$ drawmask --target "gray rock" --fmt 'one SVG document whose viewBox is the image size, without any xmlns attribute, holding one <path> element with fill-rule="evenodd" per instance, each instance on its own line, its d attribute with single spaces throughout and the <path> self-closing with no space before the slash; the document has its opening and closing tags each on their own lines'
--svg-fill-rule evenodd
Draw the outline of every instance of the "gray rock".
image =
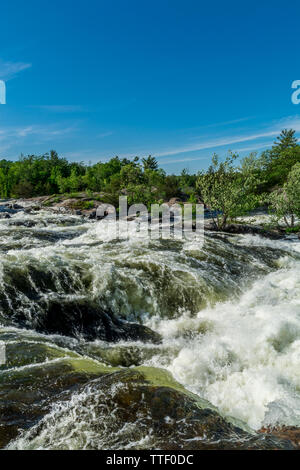
<svg viewBox="0 0 300 470">
<path fill-rule="evenodd" d="M 96 219 L 96 211 L 95 210 L 91 212 L 88 217 L 90 219 Z"/>
</svg>

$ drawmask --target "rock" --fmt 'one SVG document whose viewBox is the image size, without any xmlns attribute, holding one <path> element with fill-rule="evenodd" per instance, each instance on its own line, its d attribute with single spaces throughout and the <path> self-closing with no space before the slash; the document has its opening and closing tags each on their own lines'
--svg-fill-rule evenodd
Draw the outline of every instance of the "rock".
<svg viewBox="0 0 300 470">
<path fill-rule="evenodd" d="M 62 299 L 60 300 L 51 300 L 47 302 L 41 302 L 41 307 L 44 314 L 37 314 L 28 320 L 24 314 L 20 313 L 14 317 L 16 323 L 24 327 L 34 328 L 39 332 L 49 334 L 60 334 L 65 336 L 80 337 L 90 341 L 97 339 L 112 342 L 123 340 L 138 340 L 146 342 L 160 343 L 160 335 L 156 333 L 146 326 L 134 323 L 129 323 L 117 318 L 110 312 L 106 312 L 98 305 L 84 299 L 75 301 Z"/>
<path fill-rule="evenodd" d="M 60 397 L 60 393 L 64 393 L 65 398 L 69 396 L 85 383 L 106 373 L 111 373 L 114 369 L 106 367 L 92 360 L 83 358 L 76 354 L 71 354 L 64 350 L 54 349 L 42 344 L 19 343 L 17 349 L 22 350 L 21 358 L 28 361 L 27 367 L 1 371 L 0 392 L 0 449 L 7 445 L 11 439 L 15 439 L 22 429 L 27 429 L 32 426 L 47 413 L 50 411 L 51 402 L 55 403 Z M 48 359 L 60 359 L 58 362 L 48 362 Z M 37 363 L 30 366 L 30 358 Z M 8 348 L 8 360 L 10 360 L 11 353 Z M 14 353 L 11 360 L 15 359 L 16 353 Z"/>
<path fill-rule="evenodd" d="M 39 224 L 38 223 L 37 221 L 27 220 L 17 220 L 19 221 L 15 221 L 9 222 L 9 226 L 15 226 L 17 227 L 22 226 L 30 228 L 35 226 Z"/>
<path fill-rule="evenodd" d="M 0 206 L 0 214 L 6 213 L 9 214 L 16 214 L 18 211 L 9 207 L 10 206 L 6 205 L 4 206 Z"/>
<path fill-rule="evenodd" d="M 124 343 L 120 345 L 118 343 L 114 344 L 111 343 L 107 344 L 96 342 L 89 342 L 87 343 L 81 343 L 80 348 L 80 353 L 88 356 L 100 361 L 101 362 L 114 367 L 126 367 L 139 366 L 149 360 L 154 356 L 159 355 L 161 352 L 160 345 L 148 345 L 147 348 L 143 348 L 143 344 L 132 344 Z"/>
<path fill-rule="evenodd" d="M 15 203 L 11 205 L 11 208 L 16 210 L 20 210 L 24 209 L 24 207 L 16 203 Z"/>
<path fill-rule="evenodd" d="M 47 449 L 78 449 L 78 447 L 90 450 L 99 450 L 104 448 L 112 450 L 123 449 L 139 450 L 144 449 L 178 450 L 237 449 L 294 449 L 290 440 L 282 440 L 273 436 L 256 434 L 246 431 L 222 417 L 210 403 L 188 392 L 164 370 L 148 367 L 139 367 L 134 369 L 118 371 L 104 375 L 83 387 L 79 400 L 67 401 L 61 404 L 59 413 L 46 416 L 32 431 L 27 432 L 20 444 L 33 449 L 40 447 Z"/>
<path fill-rule="evenodd" d="M 91 219 L 96 219 L 96 210 L 94 210 L 89 214 L 88 218 Z"/>
<path fill-rule="evenodd" d="M 10 219 L 11 217 L 9 213 L 7 212 L 0 212 L 0 219 Z"/>
<path fill-rule="evenodd" d="M 295 449 L 299 450 L 300 448 L 300 428 L 291 426 L 281 426 L 283 427 L 267 428 L 261 428 L 259 432 L 264 434 L 267 433 L 276 437 L 277 438 L 283 439 L 291 441 L 295 448 Z"/>
<path fill-rule="evenodd" d="M 116 212 L 114 207 L 110 207 L 112 206 L 109 204 L 103 203 L 99 203 L 97 207 L 96 214 L 96 216 L 97 220 L 101 220 L 111 214 L 115 214 Z"/>
<path fill-rule="evenodd" d="M 227 233 L 240 234 L 246 234 L 259 235 L 266 238 L 275 239 L 280 239 L 284 238 L 285 234 L 277 230 L 267 230 L 262 227 L 258 226 L 251 225 L 245 224 L 232 224 L 227 225 L 223 232 Z M 216 229 L 213 223 L 208 223 L 210 224 L 205 224 L 205 230 L 211 230 L 215 231 Z"/>
<path fill-rule="evenodd" d="M 180 204 L 182 203 L 181 199 L 177 197 L 174 197 L 170 199 L 167 204 L 170 206 L 174 205 L 175 204 Z"/>
</svg>

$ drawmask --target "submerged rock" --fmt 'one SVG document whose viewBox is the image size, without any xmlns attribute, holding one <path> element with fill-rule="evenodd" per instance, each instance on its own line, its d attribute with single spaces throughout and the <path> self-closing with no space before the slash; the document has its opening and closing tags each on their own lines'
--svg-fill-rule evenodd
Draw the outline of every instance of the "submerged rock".
<svg viewBox="0 0 300 470">
<path fill-rule="evenodd" d="M 25 430 L 29 428 L 50 411 L 51 407 L 57 400 L 62 398 L 61 393 L 63 393 L 64 398 L 68 397 L 88 381 L 114 370 L 90 359 L 86 359 L 75 353 L 36 342 L 30 343 L 29 342 L 7 344 L 7 363 L 2 368 L 0 379 L 0 448 L 2 448 L 18 435 L 21 430 Z"/>
<path fill-rule="evenodd" d="M 28 220 L 16 220 L 18 221 L 13 221 L 9 222 L 9 226 L 21 227 L 25 227 L 29 228 L 34 227 L 42 222 L 38 221 Z M 45 223 L 44 225 L 46 225 Z"/>
<path fill-rule="evenodd" d="M 89 341 L 98 339 L 110 342 L 114 342 L 122 340 L 129 340 L 151 342 L 156 343 L 160 343 L 160 335 L 149 328 L 140 324 L 127 322 L 118 318 L 114 315 L 105 311 L 98 305 L 92 303 L 85 299 L 78 299 L 75 301 L 69 300 L 49 300 L 42 305 L 43 314 L 37 314 L 35 318 L 28 319 L 21 312 L 14 318 L 19 325 L 32 328 L 39 332 L 49 334 L 60 334 L 66 336 L 79 337 Z"/>
</svg>

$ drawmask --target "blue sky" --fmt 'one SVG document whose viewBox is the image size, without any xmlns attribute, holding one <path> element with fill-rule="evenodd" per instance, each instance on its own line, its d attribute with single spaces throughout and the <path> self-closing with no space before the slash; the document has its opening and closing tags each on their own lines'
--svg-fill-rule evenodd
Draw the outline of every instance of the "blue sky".
<svg viewBox="0 0 300 470">
<path fill-rule="evenodd" d="M 155 155 L 164 171 L 178 173 L 184 168 L 194 171 L 207 167 L 214 151 L 223 156 L 229 149 L 244 155 L 252 151 L 261 151 L 272 143 L 282 127 L 294 127 L 300 138 L 300 105 L 291 104 L 292 82 L 300 78 L 299 39 L 300 2 L 258 1 L 196 1 L 188 0 L 152 1 L 38 0 L 18 1 L 12 0 L 1 4 L 0 53 L 0 78 L 7 83 L 7 105 L 0 105 L 0 158 L 17 159 L 20 154 L 41 153 L 54 149 L 73 161 L 105 161 L 116 154 L 121 157 Z"/>
</svg>

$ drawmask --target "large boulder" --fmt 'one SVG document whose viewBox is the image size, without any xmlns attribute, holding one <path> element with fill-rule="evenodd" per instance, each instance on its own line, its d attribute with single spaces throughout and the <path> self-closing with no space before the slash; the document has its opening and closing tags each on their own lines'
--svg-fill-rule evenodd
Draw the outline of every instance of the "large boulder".
<svg viewBox="0 0 300 470">
<path fill-rule="evenodd" d="M 64 394 L 64 398 L 69 397 L 83 384 L 104 374 L 111 373 L 114 369 L 106 367 L 95 361 L 88 359 L 70 351 L 35 342 L 30 343 L 26 342 L 10 343 L 6 347 L 7 363 L 0 367 L 0 449 L 5 446 L 23 430 L 28 429 L 51 410 L 51 406 Z"/>
<path fill-rule="evenodd" d="M 34 328 L 36 331 L 48 334 L 57 334 L 74 337 L 80 337 L 90 341 L 97 339 L 112 342 L 123 340 L 137 340 L 156 343 L 160 342 L 160 336 L 149 328 L 140 324 L 127 322 L 116 317 L 113 313 L 105 311 L 98 304 L 90 302 L 86 299 L 77 299 L 73 301 L 69 299 L 52 299 L 41 303 L 41 309 L 42 313 L 38 313 L 33 317 L 28 318 L 20 312 L 14 317 L 14 321 L 19 325 L 25 327 Z"/>
<path fill-rule="evenodd" d="M 48 449 L 82 449 L 93 450 L 108 449 L 112 450 L 125 449 L 199 450 L 214 449 L 293 449 L 294 447 L 289 440 L 281 439 L 268 435 L 258 435 L 243 429 L 221 416 L 211 404 L 188 392 L 166 372 L 160 369 L 142 367 L 107 374 L 83 387 L 75 399 L 67 400 L 61 404 L 56 413 L 46 416 L 42 421 L 10 446 L 15 449 L 37 448 Z"/>
</svg>

